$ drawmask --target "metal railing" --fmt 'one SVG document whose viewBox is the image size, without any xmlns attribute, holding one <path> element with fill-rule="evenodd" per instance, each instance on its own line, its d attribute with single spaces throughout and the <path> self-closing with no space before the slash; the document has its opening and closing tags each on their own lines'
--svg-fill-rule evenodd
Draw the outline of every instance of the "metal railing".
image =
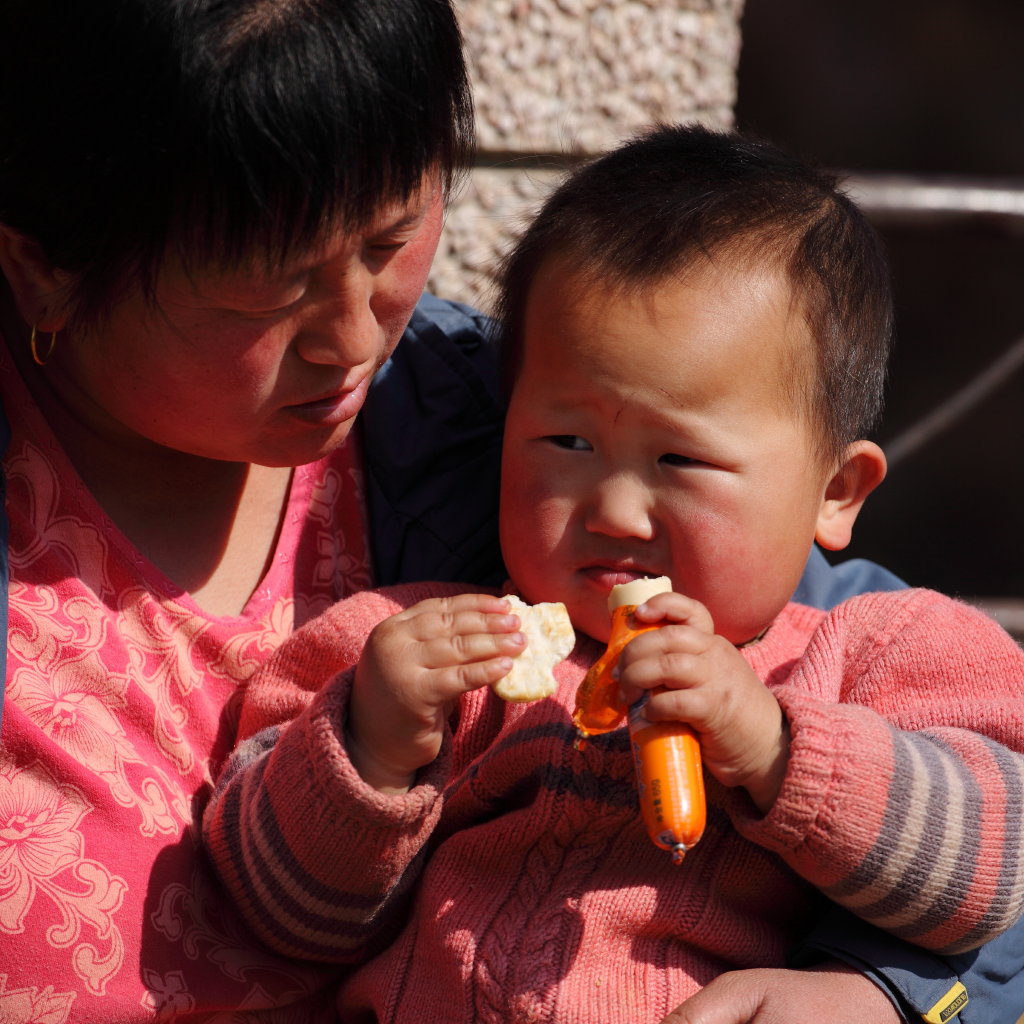
<svg viewBox="0 0 1024 1024">
<path fill-rule="evenodd" d="M 999 180 L 931 177 L 888 174 L 850 174 L 845 179 L 846 192 L 875 220 L 897 220 L 902 223 L 933 222 L 983 218 L 989 221 L 1001 222 L 1008 231 L 1024 232 L 1024 180 Z"/>
</svg>

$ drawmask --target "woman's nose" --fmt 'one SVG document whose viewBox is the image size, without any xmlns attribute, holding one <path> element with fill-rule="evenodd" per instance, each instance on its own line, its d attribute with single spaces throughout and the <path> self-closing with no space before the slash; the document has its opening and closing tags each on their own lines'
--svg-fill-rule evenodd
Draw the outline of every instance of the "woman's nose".
<svg viewBox="0 0 1024 1024">
<path fill-rule="evenodd" d="M 616 538 L 653 539 L 655 531 L 652 505 L 649 491 L 641 482 L 630 476 L 616 476 L 600 482 L 593 490 L 587 503 L 585 514 L 585 524 L 588 531 Z"/>
<path fill-rule="evenodd" d="M 324 287 L 297 339 L 297 347 L 302 358 L 311 363 L 347 367 L 352 367 L 377 360 L 382 350 L 382 331 L 371 302 L 374 294 L 372 276 L 357 269 L 341 280 L 335 281 Z"/>
</svg>

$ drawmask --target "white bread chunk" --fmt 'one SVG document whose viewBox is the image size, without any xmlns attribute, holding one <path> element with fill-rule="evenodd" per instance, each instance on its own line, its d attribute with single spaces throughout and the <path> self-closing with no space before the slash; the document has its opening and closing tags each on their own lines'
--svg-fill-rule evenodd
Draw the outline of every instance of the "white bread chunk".
<svg viewBox="0 0 1024 1024">
<path fill-rule="evenodd" d="M 610 614 L 617 608 L 626 605 L 640 605 L 650 598 L 664 592 L 670 592 L 674 589 L 670 578 L 666 576 L 654 578 L 639 578 L 624 584 L 617 584 L 612 587 L 608 597 L 608 608 Z"/>
<path fill-rule="evenodd" d="M 519 617 L 527 643 L 526 649 L 514 661 L 512 670 L 493 685 L 495 692 L 506 701 L 522 702 L 535 700 L 552 695 L 557 687 L 552 672 L 555 665 L 570 654 L 575 644 L 575 634 L 564 604 L 557 602 L 529 605 L 514 595 L 504 595 L 512 606 L 511 611 Z"/>
</svg>

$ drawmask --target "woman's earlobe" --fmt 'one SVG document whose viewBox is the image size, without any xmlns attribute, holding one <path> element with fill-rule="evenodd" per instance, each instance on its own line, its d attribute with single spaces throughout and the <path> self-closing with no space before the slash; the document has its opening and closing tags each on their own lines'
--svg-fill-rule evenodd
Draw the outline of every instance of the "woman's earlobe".
<svg viewBox="0 0 1024 1024">
<path fill-rule="evenodd" d="M 839 467 L 827 483 L 818 517 L 815 539 L 820 546 L 828 550 L 841 550 L 849 544 L 855 522 L 865 501 L 871 493 L 884 479 L 887 467 L 884 451 L 872 441 L 860 440 L 848 446 Z"/>
<path fill-rule="evenodd" d="M 35 325 L 39 331 L 54 332 L 63 329 L 67 321 L 65 310 L 66 275 L 54 267 L 46 257 L 38 243 L 6 225 L 0 223 L 0 270 L 7 282 L 19 313 L 27 325 Z"/>
</svg>

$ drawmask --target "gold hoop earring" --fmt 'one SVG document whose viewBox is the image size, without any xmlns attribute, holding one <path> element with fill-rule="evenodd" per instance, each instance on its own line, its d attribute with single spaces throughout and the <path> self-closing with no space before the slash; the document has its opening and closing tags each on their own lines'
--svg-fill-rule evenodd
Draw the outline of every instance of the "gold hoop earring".
<svg viewBox="0 0 1024 1024">
<path fill-rule="evenodd" d="M 54 351 L 56 343 L 57 331 L 51 332 L 49 345 L 45 353 L 41 357 L 38 351 L 37 344 L 37 326 L 33 325 L 30 336 L 30 348 L 33 359 L 36 364 L 42 366 L 46 364 L 51 357 Z"/>
</svg>

